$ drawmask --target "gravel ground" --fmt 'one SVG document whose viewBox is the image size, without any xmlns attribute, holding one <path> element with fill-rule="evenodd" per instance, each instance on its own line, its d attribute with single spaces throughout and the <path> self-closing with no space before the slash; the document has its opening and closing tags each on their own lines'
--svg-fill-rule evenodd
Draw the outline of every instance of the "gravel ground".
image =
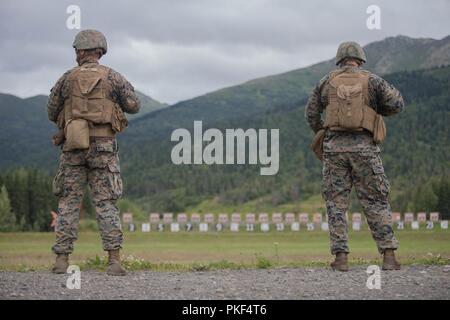
<svg viewBox="0 0 450 320">
<path fill-rule="evenodd" d="M 85 271 L 81 272 L 81 289 L 68 289 L 65 284 L 69 275 L 54 275 L 49 272 L 0 272 L 0 299 L 450 299 L 450 266 L 406 266 L 400 271 L 388 272 L 381 271 L 381 289 L 367 289 L 366 284 L 368 275 L 364 266 L 353 266 L 349 272 L 342 273 L 323 268 L 310 268 L 254 270 L 229 270 L 198 272 L 163 272 L 141 271 L 131 272 L 125 277 L 111 277 L 101 272 Z"/>
</svg>

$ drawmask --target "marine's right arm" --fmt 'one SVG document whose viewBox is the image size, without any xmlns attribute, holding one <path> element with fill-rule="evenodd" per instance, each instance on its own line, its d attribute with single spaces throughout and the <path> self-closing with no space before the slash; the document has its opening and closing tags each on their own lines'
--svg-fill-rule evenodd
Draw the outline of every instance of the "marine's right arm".
<svg viewBox="0 0 450 320">
<path fill-rule="evenodd" d="M 404 110 L 404 101 L 402 96 L 399 90 L 382 78 L 376 75 L 371 74 L 369 81 L 369 90 L 374 92 L 375 99 L 376 109 L 378 113 L 384 116 L 389 116 L 397 114 Z"/>
<path fill-rule="evenodd" d="M 48 100 L 47 105 L 47 111 L 49 120 L 56 123 L 59 113 L 63 110 L 64 102 L 68 95 L 67 93 L 68 89 L 67 77 L 71 70 L 69 70 L 61 76 L 51 90 Z"/>
<path fill-rule="evenodd" d="M 322 90 L 330 75 L 326 75 L 325 77 L 320 80 L 313 90 L 308 100 L 307 104 L 305 108 L 305 118 L 311 128 L 315 133 L 322 129 L 324 124 L 321 116 L 325 108 L 322 94 L 323 94 Z"/>
<path fill-rule="evenodd" d="M 112 85 L 113 91 L 113 97 L 118 103 L 124 112 L 132 114 L 138 113 L 140 108 L 140 102 L 138 97 L 135 91 L 133 86 L 126 80 L 124 76 L 117 72 L 112 69 L 111 68 L 108 77 Z"/>
</svg>

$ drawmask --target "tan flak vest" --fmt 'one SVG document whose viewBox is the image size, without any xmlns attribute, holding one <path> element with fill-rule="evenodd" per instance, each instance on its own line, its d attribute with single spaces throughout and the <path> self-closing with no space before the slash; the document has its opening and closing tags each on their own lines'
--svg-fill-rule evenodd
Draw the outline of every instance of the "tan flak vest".
<svg viewBox="0 0 450 320">
<path fill-rule="evenodd" d="M 70 84 L 70 94 L 64 105 L 64 130 L 66 141 L 63 149 L 67 151 L 78 149 L 85 149 L 89 148 L 89 137 L 114 137 L 116 132 L 122 132 L 127 124 L 126 118 L 121 108 L 113 101 L 109 99 L 109 93 L 112 89 L 108 79 L 109 68 L 99 65 L 92 67 L 85 67 L 81 66 L 76 68 L 69 74 L 67 79 Z"/>
<path fill-rule="evenodd" d="M 324 127 L 333 131 L 362 131 L 365 129 L 372 133 L 374 142 L 379 144 L 385 139 L 386 133 L 386 128 L 382 116 L 369 106 L 369 100 L 368 85 L 370 73 L 366 71 L 354 72 L 345 72 L 345 70 L 340 70 L 330 76 L 328 91 L 328 98 L 329 104 L 326 106 Z"/>
</svg>

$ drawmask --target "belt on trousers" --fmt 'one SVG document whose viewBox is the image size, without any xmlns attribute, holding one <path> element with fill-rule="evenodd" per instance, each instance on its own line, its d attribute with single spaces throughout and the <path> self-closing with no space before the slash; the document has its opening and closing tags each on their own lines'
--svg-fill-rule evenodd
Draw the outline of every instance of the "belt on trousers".
<svg viewBox="0 0 450 320">
<path fill-rule="evenodd" d="M 109 137 L 113 138 L 115 137 L 115 133 L 113 130 L 111 125 L 109 124 L 106 124 L 102 125 L 94 125 L 89 128 L 89 136 L 92 137 Z"/>
</svg>

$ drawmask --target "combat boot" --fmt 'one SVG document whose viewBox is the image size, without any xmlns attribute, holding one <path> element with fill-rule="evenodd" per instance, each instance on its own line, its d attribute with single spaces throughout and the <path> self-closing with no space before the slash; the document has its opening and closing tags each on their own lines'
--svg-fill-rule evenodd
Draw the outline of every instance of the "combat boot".
<svg viewBox="0 0 450 320">
<path fill-rule="evenodd" d="M 338 252 L 334 261 L 330 265 L 333 270 L 335 270 L 345 272 L 349 270 L 348 265 L 348 259 L 347 257 L 348 253 L 344 252 Z"/>
<path fill-rule="evenodd" d="M 396 259 L 395 255 L 395 251 L 392 249 L 386 249 L 384 252 L 383 261 L 382 270 L 399 270 L 401 269 L 401 265 L 400 264 Z"/>
<path fill-rule="evenodd" d="M 107 274 L 109 275 L 118 276 L 122 276 L 126 275 L 126 273 L 125 269 L 121 266 L 120 261 L 120 252 L 117 248 L 117 250 L 112 250 L 108 251 L 109 257 L 108 256 L 108 261 Z"/>
<path fill-rule="evenodd" d="M 55 263 L 52 269 L 52 272 L 56 274 L 62 274 L 66 273 L 68 268 L 69 264 L 68 260 L 69 256 L 68 254 L 57 254 L 56 258 Z"/>
</svg>

